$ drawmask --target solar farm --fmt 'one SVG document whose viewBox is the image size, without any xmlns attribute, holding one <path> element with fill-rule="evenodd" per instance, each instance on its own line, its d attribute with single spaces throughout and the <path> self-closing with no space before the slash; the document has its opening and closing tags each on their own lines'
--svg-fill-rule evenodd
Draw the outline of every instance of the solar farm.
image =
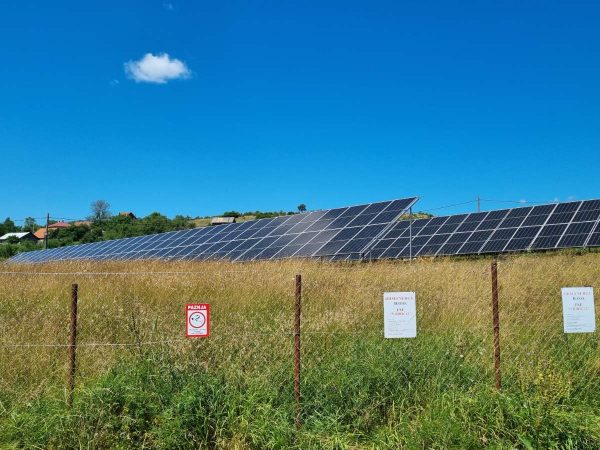
<svg viewBox="0 0 600 450">
<path fill-rule="evenodd" d="M 9 261 L 17 263 L 35 263 L 70 260 L 139 260 L 150 259 L 173 260 L 217 260 L 240 261 L 273 260 L 293 258 L 313 258 L 335 261 L 350 261 L 392 259 L 411 259 L 417 257 L 496 254 L 574 248 L 600 247 L 600 200 L 577 201 L 412 220 L 410 212 L 418 198 L 408 198 L 237 223 L 150 235 L 19 254 Z"/>
</svg>

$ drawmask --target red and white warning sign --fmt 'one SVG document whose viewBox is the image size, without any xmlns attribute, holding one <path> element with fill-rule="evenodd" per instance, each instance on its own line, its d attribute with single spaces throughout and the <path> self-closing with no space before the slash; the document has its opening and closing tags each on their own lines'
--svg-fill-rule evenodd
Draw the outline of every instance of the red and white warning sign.
<svg viewBox="0 0 600 450">
<path fill-rule="evenodd" d="M 186 337 L 190 338 L 207 337 L 210 335 L 210 304 L 186 304 Z"/>
</svg>

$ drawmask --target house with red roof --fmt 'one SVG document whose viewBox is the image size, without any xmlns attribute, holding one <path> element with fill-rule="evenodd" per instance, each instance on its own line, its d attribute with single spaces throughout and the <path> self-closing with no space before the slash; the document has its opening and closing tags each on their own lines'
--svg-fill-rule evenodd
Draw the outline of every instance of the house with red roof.
<svg viewBox="0 0 600 450">
<path fill-rule="evenodd" d="M 70 224 L 63 221 L 59 221 L 49 225 L 48 228 L 49 232 L 51 230 L 58 229 L 62 229 L 70 227 Z M 43 227 L 39 229 L 34 233 L 34 236 L 41 240 L 41 239 L 45 239 L 46 235 L 46 227 Z"/>
</svg>

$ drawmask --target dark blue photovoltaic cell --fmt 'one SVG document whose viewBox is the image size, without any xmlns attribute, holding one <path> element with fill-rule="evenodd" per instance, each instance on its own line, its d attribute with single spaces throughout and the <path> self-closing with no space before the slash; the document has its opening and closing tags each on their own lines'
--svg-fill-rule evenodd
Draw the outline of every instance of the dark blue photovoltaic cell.
<svg viewBox="0 0 600 450">
<path fill-rule="evenodd" d="M 548 220 L 548 216 L 554 209 L 556 205 L 544 205 L 542 206 L 537 206 L 532 209 L 530 213 L 526 218 L 522 225 L 523 226 L 531 226 L 542 225 Z"/>
<path fill-rule="evenodd" d="M 404 234 L 408 235 L 409 233 L 409 221 L 403 221 L 393 225 L 386 235 L 386 238 L 392 239 L 398 238 L 404 235 Z"/>
<path fill-rule="evenodd" d="M 489 238 L 494 231 L 487 229 L 489 230 L 476 231 L 469 236 L 462 247 L 457 251 L 457 254 L 469 254 L 478 253 L 485 243 Z"/>
<path fill-rule="evenodd" d="M 369 225 L 361 229 L 354 237 L 356 239 L 370 238 L 374 238 L 378 236 L 385 228 L 387 224 L 372 224 L 374 225 Z M 337 235 L 336 238 L 337 240 Z"/>
<path fill-rule="evenodd" d="M 450 221 L 451 217 L 447 222 L 442 225 L 438 231 L 438 233 L 443 234 L 448 234 L 456 232 L 456 231 L 461 224 L 464 219 L 464 215 L 460 221 Z"/>
<path fill-rule="evenodd" d="M 600 246 L 600 232 L 596 232 L 592 234 L 589 241 L 588 241 L 587 245 L 591 247 L 594 246 Z"/>
<path fill-rule="evenodd" d="M 523 227 L 518 229 L 512 239 L 510 240 L 505 248 L 505 251 L 521 251 L 528 250 L 531 244 L 536 236 L 541 230 L 541 226 L 530 226 L 528 227 Z"/>
<path fill-rule="evenodd" d="M 553 224 L 544 226 L 536 238 L 531 245 L 530 249 L 550 249 L 555 248 L 568 226 L 567 224 L 560 224 L 556 225 Z"/>
<path fill-rule="evenodd" d="M 458 228 L 456 232 L 462 232 L 473 231 L 478 228 L 488 214 L 487 212 L 485 213 L 475 213 L 468 216 Z"/>
<path fill-rule="evenodd" d="M 373 240 L 370 238 L 358 238 L 350 241 L 346 243 L 344 247 L 343 246 L 337 254 L 350 254 L 359 253 Z"/>
<path fill-rule="evenodd" d="M 480 251 L 482 253 L 498 253 L 502 251 L 516 232 L 518 228 L 500 228 L 493 232 L 493 233 L 485 244 Z"/>
<path fill-rule="evenodd" d="M 400 254 L 401 254 L 404 249 L 408 247 L 410 243 L 409 239 L 400 239 L 395 242 L 389 247 L 383 251 L 378 250 L 375 254 L 378 258 L 373 257 L 372 259 L 392 259 L 401 258 Z"/>
<path fill-rule="evenodd" d="M 320 250 L 315 251 L 312 256 L 322 256 L 333 255 L 337 254 L 342 247 L 346 244 L 346 241 L 330 241 L 318 249 Z"/>
<path fill-rule="evenodd" d="M 586 221 L 588 222 L 573 223 L 568 226 L 557 245 L 557 248 L 565 248 L 580 247 L 584 246 L 589 235 L 595 226 L 595 222 Z"/>
<path fill-rule="evenodd" d="M 573 222 L 596 222 L 600 217 L 600 200 L 591 200 L 589 201 L 584 201 L 579 209 L 575 215 Z"/>
<path fill-rule="evenodd" d="M 431 237 L 427 244 L 423 246 L 417 256 L 435 256 L 450 237 L 450 234 L 438 234 Z"/>
</svg>

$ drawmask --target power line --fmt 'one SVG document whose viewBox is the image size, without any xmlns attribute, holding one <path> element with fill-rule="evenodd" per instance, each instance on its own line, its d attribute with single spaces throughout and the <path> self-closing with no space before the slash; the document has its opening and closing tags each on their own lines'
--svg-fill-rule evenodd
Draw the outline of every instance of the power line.
<svg viewBox="0 0 600 450">
<path fill-rule="evenodd" d="M 489 199 L 478 197 L 477 199 L 453 204 L 446 205 L 434 208 L 427 208 L 426 211 L 434 211 L 458 206 L 462 206 L 482 202 L 499 203 L 503 203 L 524 204 L 522 205 L 531 204 L 542 204 L 557 203 L 559 202 L 539 201 L 515 200 L 507 200 Z"/>
<path fill-rule="evenodd" d="M 540 201 L 514 200 L 507 200 L 487 199 L 479 197 L 478 196 L 475 200 L 471 200 L 463 202 L 455 203 L 441 206 L 433 208 L 426 208 L 422 211 L 429 212 L 438 211 L 444 209 L 474 204 L 477 204 L 477 212 L 481 211 L 481 202 L 496 203 L 507 203 L 525 205 L 541 205 L 545 204 L 554 203 L 556 202 Z"/>
<path fill-rule="evenodd" d="M 476 200 L 471 200 L 469 201 L 446 205 L 434 208 L 428 208 L 427 211 L 435 211 L 443 209 L 445 209 L 458 206 L 462 206 L 475 203 L 478 201 Z"/>
<path fill-rule="evenodd" d="M 37 220 L 46 220 L 46 217 L 29 217 L 22 219 L 11 219 L 10 217 L 6 217 L 6 219 L 8 219 L 14 222 L 24 222 L 30 219 Z"/>
<path fill-rule="evenodd" d="M 507 200 L 487 199 L 480 199 L 483 201 L 487 202 L 502 203 L 525 204 L 544 204 L 553 203 L 557 203 L 559 202 L 538 201 L 516 200 Z"/>
</svg>

